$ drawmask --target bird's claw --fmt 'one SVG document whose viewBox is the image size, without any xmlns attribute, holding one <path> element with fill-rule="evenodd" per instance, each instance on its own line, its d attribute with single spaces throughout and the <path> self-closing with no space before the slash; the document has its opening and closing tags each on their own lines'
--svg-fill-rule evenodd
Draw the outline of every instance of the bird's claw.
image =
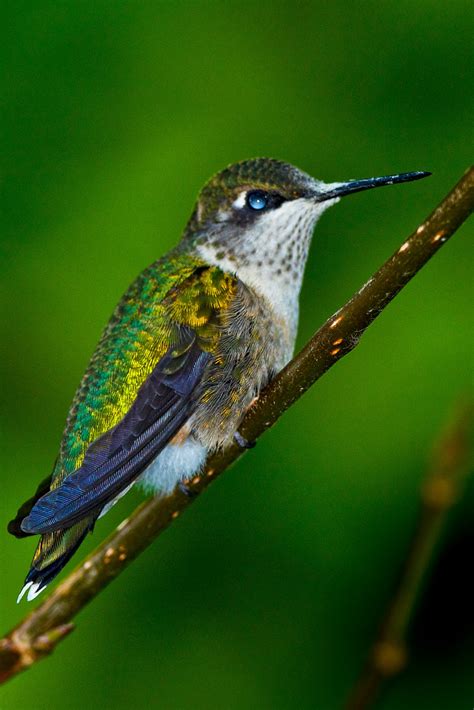
<svg viewBox="0 0 474 710">
<path fill-rule="evenodd" d="M 188 487 L 183 481 L 179 481 L 178 486 L 179 490 L 186 496 L 191 499 L 197 496 L 197 492 Z"/>
<path fill-rule="evenodd" d="M 242 436 L 238 430 L 234 434 L 234 438 L 238 446 L 242 449 L 250 449 L 255 447 L 256 443 L 256 441 L 250 441 L 246 439 L 243 435 Z"/>
</svg>

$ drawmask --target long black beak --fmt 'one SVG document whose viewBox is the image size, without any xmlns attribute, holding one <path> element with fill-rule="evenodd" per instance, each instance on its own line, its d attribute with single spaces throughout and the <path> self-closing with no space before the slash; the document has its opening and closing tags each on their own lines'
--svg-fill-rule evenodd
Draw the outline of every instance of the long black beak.
<svg viewBox="0 0 474 710">
<path fill-rule="evenodd" d="M 343 196 L 352 193 L 387 185 L 417 180 L 430 176 L 431 172 L 421 171 L 410 172 L 387 176 L 369 178 L 357 180 L 352 180 L 345 183 L 337 183 L 332 185 L 328 185 L 328 190 L 318 194 L 318 201 L 323 201 Z"/>
</svg>

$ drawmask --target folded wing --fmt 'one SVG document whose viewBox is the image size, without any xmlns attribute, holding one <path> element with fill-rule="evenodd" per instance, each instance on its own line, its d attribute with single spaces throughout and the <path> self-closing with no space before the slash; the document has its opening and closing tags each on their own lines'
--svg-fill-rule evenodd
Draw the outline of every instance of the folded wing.
<svg viewBox="0 0 474 710">
<path fill-rule="evenodd" d="M 123 419 L 114 427 L 94 441 L 88 448 L 81 467 L 66 477 L 61 485 L 40 498 L 20 525 L 24 534 L 43 534 L 69 528 L 91 514 L 98 515 L 103 507 L 117 496 L 155 458 L 191 415 L 196 405 L 203 373 L 210 358 L 209 354 L 201 349 L 193 330 L 183 326 L 180 333 L 180 342 L 168 350 L 142 385 L 132 406 Z"/>
</svg>

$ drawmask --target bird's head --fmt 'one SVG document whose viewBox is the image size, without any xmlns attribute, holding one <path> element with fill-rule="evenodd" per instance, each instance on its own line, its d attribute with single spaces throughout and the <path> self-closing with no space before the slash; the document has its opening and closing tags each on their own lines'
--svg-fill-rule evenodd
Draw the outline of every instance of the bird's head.
<svg viewBox="0 0 474 710">
<path fill-rule="evenodd" d="M 187 248 L 192 247 L 207 261 L 247 277 L 247 281 L 256 282 L 262 269 L 262 279 L 275 278 L 283 287 L 297 281 L 299 287 L 314 226 L 320 215 L 343 196 L 355 192 L 389 184 L 419 179 L 430 173 L 416 172 L 329 184 L 316 179 L 287 163 L 267 158 L 256 158 L 231 165 L 211 178 L 200 192 L 195 209 L 185 232 L 183 243 Z"/>
<path fill-rule="evenodd" d="M 300 225 L 306 224 L 311 229 L 318 216 L 341 197 L 351 193 L 384 185 L 419 179 L 431 173 L 417 172 L 328 184 L 314 178 L 290 164 L 270 158 L 256 158 L 233 164 L 212 177 L 200 192 L 195 209 L 187 228 L 187 234 L 214 233 L 229 237 L 229 247 L 233 239 L 257 231 L 264 239 L 267 228 L 288 233 L 301 231 Z"/>
<path fill-rule="evenodd" d="M 301 211 L 305 212 L 305 203 L 313 197 L 318 182 L 305 173 L 287 163 L 267 158 L 256 158 L 231 165 L 211 178 L 200 192 L 195 209 L 189 225 L 193 230 L 212 229 L 222 230 L 223 223 L 231 230 L 250 229 L 271 213 L 284 215 L 288 204 L 298 201 Z"/>
</svg>

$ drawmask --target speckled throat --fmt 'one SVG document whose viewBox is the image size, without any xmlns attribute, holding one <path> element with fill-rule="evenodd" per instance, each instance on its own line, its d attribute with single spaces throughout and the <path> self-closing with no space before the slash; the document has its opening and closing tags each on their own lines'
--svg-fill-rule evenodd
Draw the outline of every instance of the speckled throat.
<svg viewBox="0 0 474 710">
<path fill-rule="evenodd" d="M 234 274 L 248 286 L 267 299 L 278 320 L 282 320 L 289 332 L 289 336 L 293 342 L 296 336 L 298 316 L 298 303 L 306 261 L 314 227 L 321 213 L 331 205 L 332 201 L 317 203 L 312 199 L 302 198 L 283 203 L 278 209 L 259 216 L 253 224 L 241 226 L 233 224 L 223 218 L 221 223 L 196 235 L 194 248 L 198 256 L 207 262 Z"/>
</svg>

